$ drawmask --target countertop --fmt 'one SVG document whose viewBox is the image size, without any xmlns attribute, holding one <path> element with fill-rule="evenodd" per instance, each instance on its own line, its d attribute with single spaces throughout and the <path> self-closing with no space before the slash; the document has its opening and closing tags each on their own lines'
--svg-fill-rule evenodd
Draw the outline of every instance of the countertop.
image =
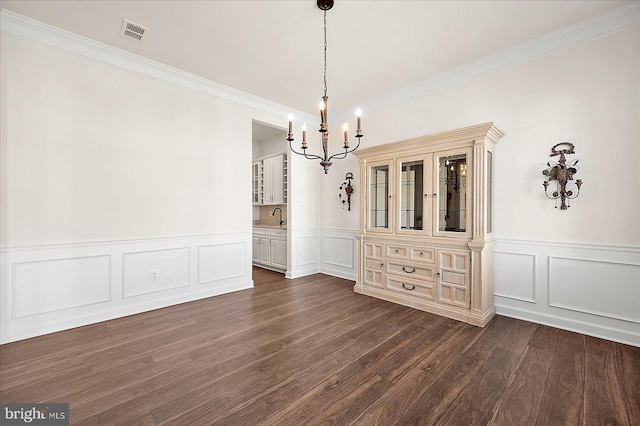
<svg viewBox="0 0 640 426">
<path fill-rule="evenodd" d="M 254 228 L 260 228 L 275 229 L 279 229 L 286 230 L 287 229 L 286 225 L 281 226 L 275 225 L 253 225 Z"/>
</svg>

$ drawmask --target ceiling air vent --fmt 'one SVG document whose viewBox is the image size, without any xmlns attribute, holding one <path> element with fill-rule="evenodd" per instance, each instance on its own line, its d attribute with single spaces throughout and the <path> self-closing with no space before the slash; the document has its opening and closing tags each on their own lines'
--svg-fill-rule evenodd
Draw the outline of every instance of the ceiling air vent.
<svg viewBox="0 0 640 426">
<path fill-rule="evenodd" d="M 139 41 L 141 41 L 144 33 L 149 29 L 143 26 L 127 20 L 128 19 L 123 19 L 123 22 L 120 35 L 129 38 Z"/>
</svg>

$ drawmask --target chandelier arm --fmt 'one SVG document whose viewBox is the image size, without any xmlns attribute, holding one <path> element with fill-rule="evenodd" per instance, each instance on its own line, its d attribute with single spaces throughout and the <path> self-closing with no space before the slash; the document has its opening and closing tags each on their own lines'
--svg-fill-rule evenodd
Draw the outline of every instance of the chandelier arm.
<svg viewBox="0 0 640 426">
<path fill-rule="evenodd" d="M 330 160 L 335 158 L 338 159 L 342 159 L 346 158 L 346 155 L 353 152 L 358 149 L 358 148 L 360 144 L 360 138 L 358 138 L 358 142 L 357 144 L 353 149 L 347 150 L 344 152 L 337 153 L 329 157 L 327 161 L 331 161 Z M 340 156 L 342 157 L 337 157 Z"/>
<path fill-rule="evenodd" d="M 308 154 L 305 152 L 297 152 L 293 147 L 290 140 L 289 145 L 290 143 L 290 148 L 292 152 L 298 155 L 304 156 L 307 159 L 313 160 L 312 159 L 324 160 L 324 158 L 314 154 Z"/>
</svg>

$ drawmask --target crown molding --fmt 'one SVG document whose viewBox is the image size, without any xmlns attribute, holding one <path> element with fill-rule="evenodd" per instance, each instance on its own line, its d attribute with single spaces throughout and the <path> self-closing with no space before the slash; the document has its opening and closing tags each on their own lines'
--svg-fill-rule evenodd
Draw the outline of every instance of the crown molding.
<svg viewBox="0 0 640 426">
<path fill-rule="evenodd" d="M 538 37 L 509 48 L 484 57 L 401 88 L 364 101 L 359 104 L 334 112 L 334 117 L 338 122 L 346 120 L 352 115 L 351 111 L 358 107 L 365 113 L 420 96 L 436 90 L 534 59 L 628 29 L 640 24 L 640 2 L 634 1 L 604 13 Z"/>
<path fill-rule="evenodd" d="M 171 83 L 261 111 L 283 117 L 283 127 L 289 112 L 299 119 L 311 121 L 315 116 L 260 97 L 186 72 L 93 40 L 1 8 L 0 13 L 0 28 L 1 32 L 21 37 L 33 41 L 45 44 L 84 57 Z"/>
<path fill-rule="evenodd" d="M 366 100 L 358 105 L 365 113 L 420 96 L 445 87 L 528 61 L 636 26 L 640 24 L 640 2 L 634 1 L 623 6 L 484 57 L 388 93 Z M 75 34 L 1 8 L 0 13 L 0 27 L 1 31 L 48 45 L 95 60 L 205 93 L 212 96 L 265 112 L 285 117 L 292 112 L 296 120 L 313 121 L 315 116 L 192 74 L 177 69 Z M 351 106 L 334 112 L 335 121 L 341 121 L 350 118 L 356 106 Z"/>
</svg>

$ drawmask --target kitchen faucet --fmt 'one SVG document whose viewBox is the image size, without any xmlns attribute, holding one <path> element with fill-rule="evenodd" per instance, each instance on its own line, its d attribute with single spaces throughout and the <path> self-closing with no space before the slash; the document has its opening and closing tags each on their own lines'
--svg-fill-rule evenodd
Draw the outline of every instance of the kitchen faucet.
<svg viewBox="0 0 640 426">
<path fill-rule="evenodd" d="M 280 218 L 279 221 L 280 227 L 282 227 L 282 226 L 285 221 L 282 216 L 282 209 L 278 207 L 276 207 L 271 214 L 271 216 L 275 216 L 276 209 L 277 211 L 278 209 Z"/>
</svg>

